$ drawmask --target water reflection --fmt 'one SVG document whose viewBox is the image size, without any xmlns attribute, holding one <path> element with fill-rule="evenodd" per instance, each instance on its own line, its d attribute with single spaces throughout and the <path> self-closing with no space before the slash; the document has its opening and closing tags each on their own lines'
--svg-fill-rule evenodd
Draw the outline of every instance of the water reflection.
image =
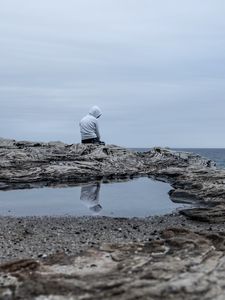
<svg viewBox="0 0 225 300">
<path fill-rule="evenodd" d="M 120 217 L 143 217 L 169 213 L 182 205 L 174 203 L 168 198 L 168 193 L 171 188 L 168 184 L 152 180 L 145 177 L 129 181 L 107 182 L 98 182 L 86 183 L 80 186 L 76 186 L 63 188 L 37 188 L 26 190 L 15 190 L 4 192 L 0 192 L 0 215 L 29 216 L 61 216 L 65 215 L 78 216 L 96 215 Z"/>
<path fill-rule="evenodd" d="M 84 186 L 81 187 L 80 199 L 85 206 L 94 213 L 98 214 L 102 209 L 102 207 L 99 203 L 99 197 L 101 184 L 98 182 L 96 183 L 88 184 Z"/>
</svg>

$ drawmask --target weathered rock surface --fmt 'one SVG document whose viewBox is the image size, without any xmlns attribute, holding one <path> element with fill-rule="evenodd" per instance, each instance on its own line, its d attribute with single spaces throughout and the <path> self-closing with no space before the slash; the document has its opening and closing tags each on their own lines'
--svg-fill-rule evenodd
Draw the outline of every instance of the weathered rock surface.
<svg viewBox="0 0 225 300">
<path fill-rule="evenodd" d="M 3 188 L 7 186 L 12 187 L 32 187 L 36 183 L 45 185 L 57 183 L 76 183 L 99 179 L 104 177 L 111 178 L 118 176 L 125 177 L 131 174 L 139 173 L 143 168 L 141 162 L 135 154 L 123 148 L 115 146 L 107 146 L 85 145 L 79 144 L 67 145 L 59 142 L 53 143 L 41 143 L 19 142 L 8 140 L 2 140 L 0 143 L 0 180 Z"/>
<path fill-rule="evenodd" d="M 75 185 L 88 180 L 99 180 L 128 179 L 134 176 L 147 176 L 171 183 L 170 196 L 173 201 L 195 203 L 198 207 L 183 210 L 181 215 L 171 215 L 144 219 L 84 218 L 0 218 L 0 299 L 8 300 L 19 299 L 54 300 L 67 299 L 75 300 L 102 299 L 158 299 L 223 300 L 225 296 L 224 276 L 225 272 L 225 231 L 224 227 L 225 215 L 225 171 L 216 169 L 211 161 L 196 155 L 157 148 L 145 153 L 135 153 L 116 146 L 74 145 L 66 145 L 62 143 L 34 143 L 0 139 L 0 190 L 58 185 Z"/>
<path fill-rule="evenodd" d="M 88 180 L 122 178 L 137 174 L 149 174 L 167 176 L 171 177 L 183 173 L 186 168 L 194 165 L 198 170 L 200 166 L 205 167 L 209 164 L 207 160 L 202 159 L 198 156 L 189 154 L 179 153 L 167 150 L 155 149 L 144 154 L 139 154 L 114 145 L 102 146 L 78 144 L 67 145 L 59 142 L 53 143 L 44 143 L 18 142 L 11 140 L 0 140 L 0 178 L 1 188 L 26 187 L 31 187 L 35 184 L 73 183 L 77 183 Z"/>
<path fill-rule="evenodd" d="M 190 153 L 178 152 L 167 149 L 156 148 L 146 153 L 139 153 L 130 151 L 124 148 L 112 145 L 101 146 L 77 144 L 67 145 L 60 142 L 42 143 L 37 143 L 0 139 L 0 189 L 4 190 L 16 188 L 28 188 L 63 184 L 70 185 L 74 185 L 82 182 L 94 180 L 112 180 L 118 178 L 124 179 L 134 176 L 150 176 L 160 180 L 169 182 L 173 188 L 170 193 L 171 200 L 179 202 L 189 202 L 207 205 L 207 209 L 202 209 L 197 212 L 195 208 L 189 211 L 184 215 L 196 219 L 200 215 L 199 220 L 213 222 L 220 222 L 224 220 L 223 215 L 225 199 L 225 170 L 216 169 L 211 161 Z M 217 214 L 220 209 L 221 215 Z"/>
<path fill-rule="evenodd" d="M 101 245 L 76 256 L 68 256 L 63 253 L 52 255 L 40 260 L 26 259 L 0 265 L 0 299 L 36 299 L 40 300 L 77 299 L 122 299 L 191 299 L 214 299 L 223 300 L 225 295 L 224 279 L 225 269 L 225 235 L 221 234 L 196 233 L 185 229 L 175 228 L 168 228 L 160 233 L 160 237 L 144 243 L 110 243 Z"/>
</svg>

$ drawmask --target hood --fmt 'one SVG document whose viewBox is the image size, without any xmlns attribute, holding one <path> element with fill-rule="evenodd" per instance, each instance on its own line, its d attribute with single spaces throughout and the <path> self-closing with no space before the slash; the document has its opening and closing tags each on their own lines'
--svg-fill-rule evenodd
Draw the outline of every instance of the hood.
<svg viewBox="0 0 225 300">
<path fill-rule="evenodd" d="M 89 110 L 89 114 L 95 117 L 95 118 L 99 118 L 97 117 L 101 116 L 102 113 L 99 107 L 98 106 L 94 106 Z"/>
</svg>

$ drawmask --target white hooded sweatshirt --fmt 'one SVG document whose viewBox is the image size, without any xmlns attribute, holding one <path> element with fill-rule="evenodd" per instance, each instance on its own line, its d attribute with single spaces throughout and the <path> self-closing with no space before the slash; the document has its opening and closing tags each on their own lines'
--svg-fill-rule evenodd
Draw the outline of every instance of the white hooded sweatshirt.
<svg viewBox="0 0 225 300">
<path fill-rule="evenodd" d="M 101 112 L 100 108 L 97 106 L 93 106 L 90 110 L 88 115 L 81 119 L 79 126 L 80 125 L 81 140 L 89 139 L 94 138 L 99 138 L 100 141 L 100 136 L 97 118 L 101 116 L 102 113 Z"/>
</svg>

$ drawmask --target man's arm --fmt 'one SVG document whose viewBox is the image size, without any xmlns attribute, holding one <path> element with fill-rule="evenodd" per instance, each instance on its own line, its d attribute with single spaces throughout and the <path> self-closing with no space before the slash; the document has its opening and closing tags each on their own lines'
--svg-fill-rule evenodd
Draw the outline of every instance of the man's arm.
<svg viewBox="0 0 225 300">
<path fill-rule="evenodd" d="M 97 120 L 96 119 L 96 124 L 95 122 L 96 128 L 96 134 L 100 141 L 100 135 L 99 128 Z"/>
</svg>

